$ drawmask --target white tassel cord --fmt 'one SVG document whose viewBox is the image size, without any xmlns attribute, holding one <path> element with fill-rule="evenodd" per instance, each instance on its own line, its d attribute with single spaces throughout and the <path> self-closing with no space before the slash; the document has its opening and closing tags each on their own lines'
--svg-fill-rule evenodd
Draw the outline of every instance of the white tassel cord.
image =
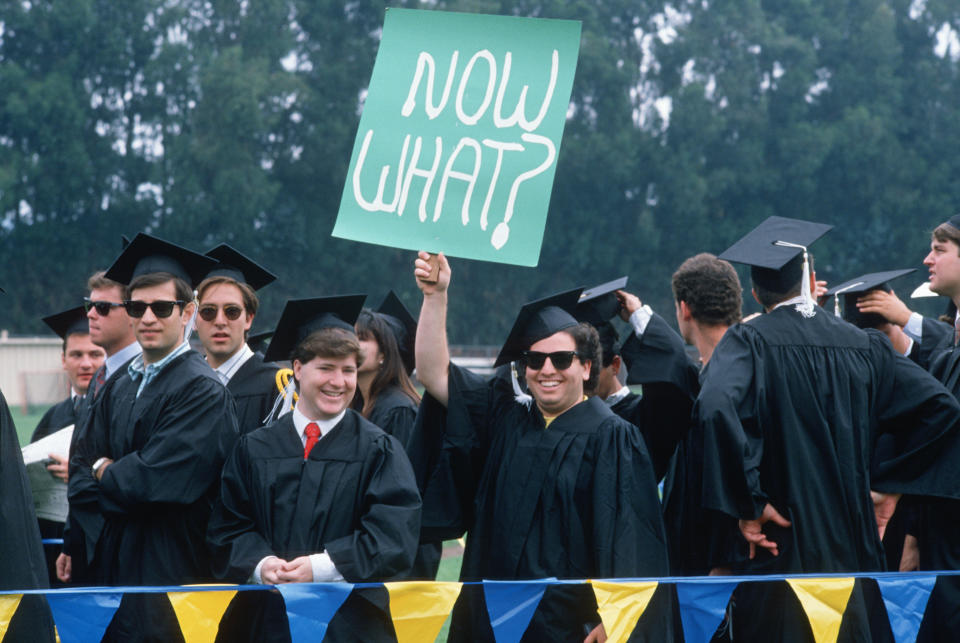
<svg viewBox="0 0 960 643">
<path fill-rule="evenodd" d="M 859 281 L 836 291 L 834 294 L 834 312 L 837 317 L 842 317 L 840 305 L 839 301 L 841 294 L 858 286 L 863 285 L 864 281 Z"/>
<path fill-rule="evenodd" d="M 532 396 L 523 392 L 520 386 L 515 362 L 511 362 L 511 381 L 515 395 L 515 399 L 518 403 L 523 404 L 526 408 L 530 409 L 533 401 Z"/>
<path fill-rule="evenodd" d="M 803 250 L 803 262 L 801 292 L 802 302 L 794 308 L 806 318 L 812 318 L 815 314 L 816 305 L 811 292 L 809 263 L 807 249 L 805 246 L 784 241 L 776 241 L 774 245 L 785 247 L 797 248 Z"/>
</svg>

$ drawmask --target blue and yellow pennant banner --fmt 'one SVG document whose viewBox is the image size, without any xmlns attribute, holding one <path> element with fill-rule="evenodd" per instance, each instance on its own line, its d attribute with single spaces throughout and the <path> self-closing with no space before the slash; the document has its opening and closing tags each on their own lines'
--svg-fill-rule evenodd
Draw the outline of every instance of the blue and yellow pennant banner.
<svg viewBox="0 0 960 643">
<path fill-rule="evenodd" d="M 95 643 L 100 641 L 125 593 L 165 593 L 170 601 L 187 643 L 206 643 L 214 640 L 224 613 L 238 591 L 279 591 L 284 601 L 293 643 L 321 640 L 332 618 L 355 588 L 385 588 L 389 598 L 389 611 L 399 643 L 433 641 L 453 609 L 463 585 L 481 585 L 496 643 L 515 643 L 520 640 L 548 587 L 552 585 L 590 583 L 610 643 L 626 641 L 659 588 L 675 589 L 685 640 L 692 643 L 707 642 L 720 624 L 734 590 L 741 583 L 787 581 L 803 607 L 817 643 L 834 643 L 857 579 L 876 580 L 896 642 L 914 641 L 938 575 L 960 576 L 960 572 L 878 573 L 874 574 L 620 579 L 579 581 L 548 579 L 529 581 L 484 581 L 480 583 L 425 582 L 288 584 L 276 586 L 221 586 L 124 587 L 10 591 L 0 592 L 0 642 L 4 637 L 24 595 L 44 594 L 62 643 Z"/>
</svg>

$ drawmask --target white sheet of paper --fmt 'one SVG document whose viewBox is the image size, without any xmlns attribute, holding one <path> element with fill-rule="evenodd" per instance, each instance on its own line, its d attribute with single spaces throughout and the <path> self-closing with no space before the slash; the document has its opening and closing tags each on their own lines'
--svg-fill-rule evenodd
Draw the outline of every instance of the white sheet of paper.
<svg viewBox="0 0 960 643">
<path fill-rule="evenodd" d="M 46 462 L 49 458 L 49 454 L 53 453 L 67 457 L 74 427 L 71 425 L 22 448 L 23 459 L 31 486 L 37 517 L 53 521 L 65 522 L 67 514 L 67 484 L 52 475 L 46 468 Z"/>
</svg>

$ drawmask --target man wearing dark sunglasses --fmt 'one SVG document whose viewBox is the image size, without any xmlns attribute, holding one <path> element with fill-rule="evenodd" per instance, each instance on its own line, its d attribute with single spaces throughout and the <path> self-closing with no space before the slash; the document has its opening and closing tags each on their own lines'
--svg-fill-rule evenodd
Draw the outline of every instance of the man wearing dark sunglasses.
<svg viewBox="0 0 960 643">
<path fill-rule="evenodd" d="M 212 575 L 203 536 L 227 452 L 236 440 L 237 431 L 232 399 L 201 356 L 184 341 L 184 331 L 194 307 L 193 288 L 215 264 L 214 260 L 148 235 L 138 234 L 104 275 L 127 286 L 123 306 L 133 321 L 134 334 L 143 350 L 94 401 L 83 439 L 71 457 L 71 467 L 84 465 L 93 482 L 102 527 L 91 544 L 90 564 L 94 582 L 101 585 L 176 585 L 209 581 Z M 162 595 L 127 593 L 102 640 L 106 641 L 177 640 L 182 636 L 170 602 Z"/>
<path fill-rule="evenodd" d="M 277 365 L 267 362 L 250 348 L 246 340 L 259 306 L 259 300 L 256 291 L 275 280 L 275 276 L 230 246 L 223 244 L 207 252 L 206 256 L 216 259 L 219 263 L 197 287 L 199 307 L 196 322 L 197 334 L 203 346 L 207 362 L 233 397 L 236 404 L 238 423 L 241 433 L 249 432 L 263 425 L 272 408 L 278 393 L 276 382 Z"/>
<path fill-rule="evenodd" d="M 600 351 L 596 329 L 573 318 L 580 288 L 523 305 L 494 366 L 518 364 L 531 395 L 524 394 L 515 378 L 499 374 L 489 381 L 450 362 L 446 336 L 446 315 L 450 268 L 443 254 L 435 257 L 440 270 L 436 282 L 426 281 L 430 273 L 429 255 L 421 252 L 413 271 L 423 295 L 415 346 L 417 373 L 426 390 L 409 452 L 423 494 L 422 540 L 456 538 L 469 529 L 460 580 L 500 579 L 648 577 L 667 575 L 667 552 L 653 468 L 640 430 L 617 415 L 598 397 L 584 398 L 584 388 L 593 385 L 599 371 Z M 586 585 L 548 587 L 524 635 L 531 640 L 556 641 L 582 640 L 590 632 L 596 638 L 602 630 L 593 593 Z M 449 641 L 494 641 L 481 587 L 464 585 L 452 618 Z M 671 598 L 666 588 L 656 591 L 639 624 L 652 640 L 673 640 Z"/>
<path fill-rule="evenodd" d="M 91 342 L 104 350 L 106 357 L 101 367 L 97 370 L 88 387 L 84 399 L 82 412 L 78 413 L 70 453 L 76 453 L 78 441 L 84 440 L 86 414 L 98 396 L 116 380 L 133 358 L 140 354 L 141 349 L 135 338 L 131 321 L 123 306 L 124 288 L 122 284 L 106 278 L 103 270 L 90 275 L 87 284 L 89 296 L 84 299 Z M 69 488 L 71 510 L 64 529 L 64 548 L 57 560 L 57 575 L 60 580 L 77 584 L 92 584 L 87 562 L 92 554 L 92 544 L 96 542 L 102 523 L 96 492 L 96 482 L 92 475 L 89 464 L 76 466 L 71 462 Z"/>
</svg>

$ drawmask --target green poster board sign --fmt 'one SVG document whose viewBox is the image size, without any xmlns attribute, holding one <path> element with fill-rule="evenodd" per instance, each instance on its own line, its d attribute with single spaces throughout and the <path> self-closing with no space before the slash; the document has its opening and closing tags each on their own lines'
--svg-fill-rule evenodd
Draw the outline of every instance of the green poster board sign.
<svg viewBox="0 0 960 643">
<path fill-rule="evenodd" d="M 528 266 L 537 265 L 579 48 L 580 22 L 402 9 L 387 9 L 382 39 L 353 150 L 333 236 L 401 248 L 445 253 L 454 256 Z"/>
</svg>

